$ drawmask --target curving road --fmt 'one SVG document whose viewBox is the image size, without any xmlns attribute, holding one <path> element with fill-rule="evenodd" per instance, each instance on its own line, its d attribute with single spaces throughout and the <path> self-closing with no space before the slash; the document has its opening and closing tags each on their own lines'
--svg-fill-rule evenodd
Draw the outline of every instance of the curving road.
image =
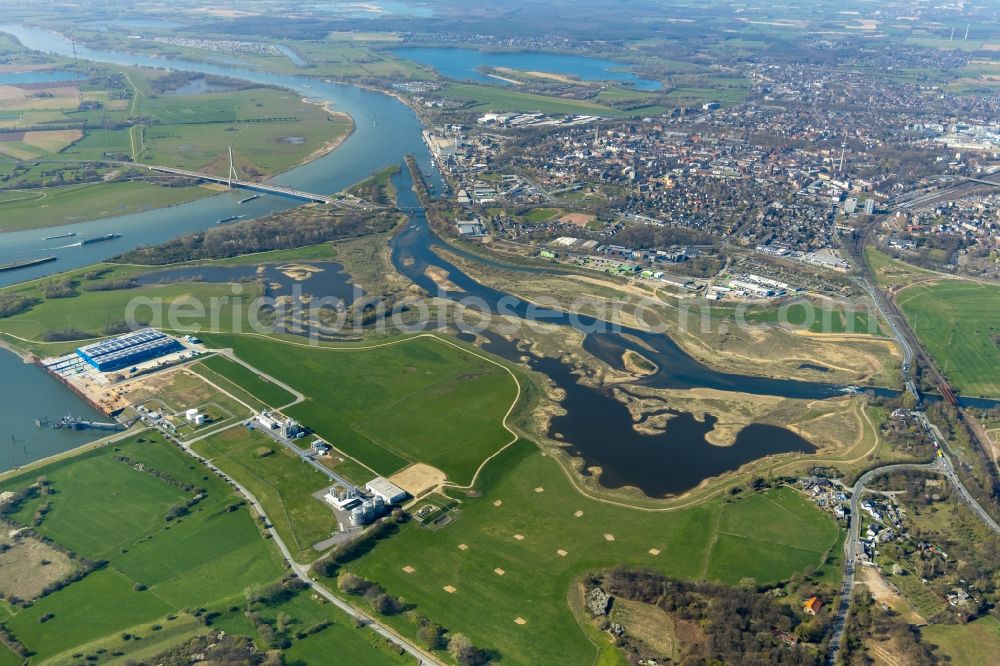
<svg viewBox="0 0 1000 666">
<path fill-rule="evenodd" d="M 245 487 L 229 476 L 209 460 L 201 456 L 190 448 L 191 442 L 179 442 L 168 433 L 159 431 L 176 443 L 187 453 L 227 482 L 245 498 L 253 509 L 264 519 L 266 525 L 265 529 L 278 548 L 289 568 L 315 592 L 326 599 L 335 606 L 376 633 L 402 649 L 415 658 L 420 666 L 441 666 L 442 662 L 418 646 L 368 614 L 355 608 L 335 595 L 311 576 L 307 568 L 294 560 L 288 548 L 273 526 L 262 506 L 253 494 Z"/>
<path fill-rule="evenodd" d="M 845 547 L 844 573 L 840 593 L 840 599 L 834 620 L 833 633 L 826 662 L 831 666 L 837 663 L 844 636 L 844 630 L 851 605 L 855 582 L 855 563 L 859 550 L 860 524 L 859 508 L 860 498 L 868 482 L 877 475 L 889 472 L 910 469 L 933 471 L 946 477 L 965 503 L 992 530 L 1000 535 L 1000 526 L 971 495 L 959 478 L 945 449 L 946 440 L 938 427 L 929 420 L 924 412 L 917 410 L 916 415 L 922 426 L 938 445 L 938 457 L 931 463 L 904 463 L 888 465 L 871 470 L 860 476 L 853 488 L 850 503 L 850 525 Z M 851 247 L 854 261 L 861 277 L 857 280 L 869 295 L 888 324 L 903 353 L 902 372 L 907 391 L 913 394 L 919 404 L 921 397 L 914 381 L 912 373 L 915 351 L 914 346 L 920 344 L 915 335 L 901 314 L 887 303 L 883 295 L 873 284 L 868 265 L 864 258 L 864 246 L 873 228 L 869 226 L 863 233 L 857 243 Z"/>
<path fill-rule="evenodd" d="M 836 664 L 842 647 L 843 635 L 853 596 L 855 581 L 855 561 L 860 550 L 860 499 L 867 485 L 874 477 L 884 473 L 903 470 L 926 470 L 945 473 L 944 458 L 937 458 L 934 462 L 921 464 L 917 463 L 906 463 L 894 464 L 876 468 L 865 473 L 857 480 L 852 490 L 848 535 L 845 543 L 844 572 L 840 593 L 840 600 L 834 621 L 833 633 L 826 662 L 831 666 Z"/>
</svg>

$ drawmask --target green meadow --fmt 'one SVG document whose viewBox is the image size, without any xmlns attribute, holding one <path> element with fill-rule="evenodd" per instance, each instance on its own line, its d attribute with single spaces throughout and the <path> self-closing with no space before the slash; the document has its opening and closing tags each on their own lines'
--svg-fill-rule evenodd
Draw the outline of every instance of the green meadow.
<svg viewBox="0 0 1000 666">
<path fill-rule="evenodd" d="M 142 146 L 136 156 L 137 162 L 208 171 L 222 176 L 228 171 L 228 148 L 232 145 L 238 167 L 246 177 L 248 168 L 258 175 L 274 175 L 299 164 L 312 152 L 348 133 L 352 122 L 344 116 L 331 116 L 322 107 L 304 102 L 292 92 L 267 88 L 186 96 L 167 95 L 142 99 L 141 112 L 159 121 L 144 129 Z"/>
<path fill-rule="evenodd" d="M 56 130 L 33 134 L 32 145 L 10 141 L 0 159 L 0 174 L 10 177 L 7 186 L 22 189 L 0 194 L 0 231 L 45 227 L 126 214 L 180 203 L 210 194 L 207 189 L 191 187 L 165 187 L 139 182 L 102 182 L 97 176 L 115 166 L 83 164 L 111 160 L 176 167 L 222 175 L 228 173 L 228 152 L 232 146 L 238 171 L 245 179 L 272 176 L 292 168 L 330 148 L 353 129 L 352 121 L 344 114 L 333 115 L 319 105 L 306 102 L 292 91 L 265 87 L 186 94 L 155 93 L 155 80 L 166 75 L 162 71 L 107 67 L 91 78 L 83 77 L 76 87 L 54 88 L 42 105 L 33 97 L 19 103 L 0 101 L 0 126 L 16 130 L 21 128 L 87 126 L 83 133 Z M 117 78 L 121 85 L 106 83 Z M 93 104 L 82 108 L 80 100 Z"/>
<path fill-rule="evenodd" d="M 155 434 L 145 433 L 112 446 L 103 447 L 0 482 L 0 490 L 22 488 L 44 474 L 55 493 L 27 501 L 11 518 L 23 524 L 30 521 L 43 499 L 52 506 L 38 530 L 46 536 L 88 558 L 107 562 L 102 568 L 23 609 L 4 604 L 0 609 L 0 622 L 34 653 L 32 661 L 58 664 L 143 662 L 194 636 L 206 633 L 210 627 L 187 612 L 201 607 L 219 618 L 211 626 L 251 637 L 262 650 L 269 647 L 245 616 L 245 589 L 268 586 L 286 573 L 278 552 L 263 535 L 236 491 L 187 455 Z M 351 663 L 401 663 L 399 657 L 385 648 L 383 641 L 366 629 L 355 629 L 345 614 L 303 592 L 279 604 L 258 609 L 272 623 L 280 612 L 292 615 L 288 663 L 314 663 L 319 654 L 341 654 Z M 181 517 L 164 520 L 170 507 L 194 495 L 172 482 L 189 483 L 205 490 L 205 497 Z M 4 648 L 0 650 L 0 665 L 22 663 Z M 298 631 L 328 623 L 326 627 L 300 638 Z M 114 459 L 124 455 L 142 468 Z"/>
<path fill-rule="evenodd" d="M 535 112 L 557 114 L 578 114 L 617 117 L 629 114 L 601 104 L 584 100 L 565 99 L 530 93 L 525 93 L 503 88 L 471 84 L 454 84 L 441 89 L 440 94 L 445 97 L 470 100 L 475 110 L 503 112 Z"/>
<path fill-rule="evenodd" d="M 257 337 L 214 335 L 204 336 L 211 346 L 233 348 L 239 358 L 306 395 L 308 399 L 284 411 L 340 449 L 383 475 L 389 475 L 416 461 L 439 468 L 455 483 L 468 485 L 482 462 L 512 439 L 503 427 L 502 420 L 517 396 L 517 384 L 507 370 L 458 346 L 431 336 L 414 337 L 386 345 L 358 346 L 313 346 Z"/>
<path fill-rule="evenodd" d="M 183 315 L 175 322 L 184 329 L 191 329 L 209 324 L 211 299 L 217 299 L 220 324 L 233 322 L 233 307 L 228 299 L 232 296 L 232 285 L 200 282 L 186 282 L 144 287 L 140 289 L 119 289 L 108 291 L 87 291 L 88 279 L 69 277 L 74 285 L 73 295 L 66 298 L 44 298 L 42 290 L 47 281 L 9 289 L 14 293 L 41 300 L 29 310 L 20 314 L 0 319 L 0 331 L 32 341 L 41 341 L 46 332 L 76 331 L 78 338 L 106 337 L 108 327 L 121 321 L 131 312 L 137 322 L 149 322 L 155 326 L 169 328 L 171 310 Z M 251 283 L 244 286 L 244 299 L 256 297 L 257 286 Z M 186 308 L 197 303 L 204 305 L 205 310 L 188 317 L 182 313 L 193 311 Z M 243 312 L 239 316 L 245 317 L 247 313 Z"/>
<path fill-rule="evenodd" d="M 329 485 L 328 477 L 304 463 L 299 457 L 264 434 L 239 427 L 227 430 L 194 444 L 193 448 L 251 491 L 261 504 L 283 540 L 297 560 L 307 562 L 319 555 L 312 548 L 313 544 L 329 537 L 337 528 L 335 516 L 326 504 L 311 495 Z"/>
<path fill-rule="evenodd" d="M 935 645 L 956 664 L 989 664 L 1000 652 L 1000 621 L 994 615 L 987 615 L 967 624 L 937 624 L 926 626 L 921 630 L 922 638 Z"/>
<path fill-rule="evenodd" d="M 108 562 L 104 568 L 16 613 L 5 625 L 42 659 L 76 646 L 109 636 L 188 607 L 195 607 L 242 594 L 244 586 L 271 582 L 282 575 L 281 559 L 262 537 L 246 508 L 234 508 L 239 499 L 229 486 L 157 436 L 148 435 L 57 462 L 38 471 L 3 481 L 0 489 L 22 488 L 43 473 L 51 482 L 56 494 L 27 502 L 13 518 L 27 524 L 43 499 L 52 505 L 38 531 L 84 557 Z M 164 518 L 172 506 L 190 499 L 194 495 L 148 472 L 151 467 L 176 480 L 206 489 L 206 497 L 191 508 L 189 515 L 168 521 Z M 114 458 L 122 455 L 147 466 L 144 472 Z M 38 619 L 49 613 L 53 618 L 43 623 Z"/>
<path fill-rule="evenodd" d="M 485 469 L 479 483 L 480 497 L 462 499 L 459 519 L 442 529 L 432 530 L 412 522 L 344 568 L 372 580 L 417 606 L 415 610 L 454 631 L 466 633 L 478 646 L 498 650 L 504 663 L 591 663 L 598 652 L 567 607 L 567 599 L 575 580 L 588 572 L 618 564 L 653 568 L 681 578 L 719 580 L 733 585 L 748 576 L 763 584 L 786 579 L 799 570 L 822 565 L 828 551 L 838 543 L 839 531 L 834 522 L 794 490 L 781 488 L 728 501 L 717 499 L 676 511 L 642 511 L 588 499 L 572 487 L 559 463 L 525 440 L 501 452 Z M 404 619 L 394 625 L 403 633 L 414 629 Z"/>
<path fill-rule="evenodd" d="M 258 375 L 244 366 L 237 363 L 224 356 L 217 355 L 202 360 L 201 364 L 210 370 L 222 376 L 270 406 L 277 408 L 294 401 L 295 396 L 282 387 Z"/>
<path fill-rule="evenodd" d="M 1000 287 L 965 281 L 942 280 L 916 284 L 900 291 L 895 298 L 914 330 L 948 380 L 965 394 L 971 396 L 1000 397 Z"/>
<path fill-rule="evenodd" d="M 0 192 L 0 232 L 55 226 L 105 217 L 118 216 L 182 203 L 212 194 L 209 189 L 197 187 L 169 188 L 139 181 L 103 183 Z"/>
<path fill-rule="evenodd" d="M 872 271 L 878 286 L 895 286 L 909 284 L 920 279 L 935 276 L 932 272 L 895 259 L 871 247 L 866 247 L 865 252 L 865 260 Z"/>
</svg>

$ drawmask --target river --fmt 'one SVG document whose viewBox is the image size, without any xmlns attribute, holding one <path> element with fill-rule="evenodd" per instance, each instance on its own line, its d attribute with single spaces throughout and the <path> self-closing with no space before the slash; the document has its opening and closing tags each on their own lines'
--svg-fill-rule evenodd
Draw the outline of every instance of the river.
<svg viewBox="0 0 1000 666">
<path fill-rule="evenodd" d="M 610 487 L 634 486 L 653 496 L 681 493 L 704 480 L 766 455 L 796 451 L 806 453 L 815 450 L 809 443 L 776 426 L 753 426 L 742 431 L 732 447 L 709 446 L 704 437 L 711 426 L 695 422 L 689 413 L 677 412 L 661 436 L 635 434 L 629 412 L 608 391 L 580 384 L 577 376 L 552 359 L 531 359 L 531 365 L 551 378 L 568 395 L 563 403 L 569 414 L 553 420 L 550 436 L 559 435 L 574 455 L 605 470 L 600 482 Z M 415 154 L 422 171 L 439 187 L 442 181 L 421 138 L 421 126 L 411 109 L 390 96 L 348 86 L 233 67 L 115 53 L 101 53 L 77 47 L 79 57 L 124 65 L 157 66 L 242 78 L 258 83 L 284 86 L 331 103 L 333 108 L 351 114 L 358 129 L 335 152 L 273 179 L 277 182 L 317 193 L 333 193 L 389 164 L 402 164 L 404 153 Z M 183 232 L 208 228 L 235 209 L 238 193 L 228 193 L 168 209 L 38 231 L 0 235 L 0 263 L 53 253 L 60 257 L 58 263 L 0 276 L 6 281 L 87 265 L 139 245 L 162 242 Z M 588 334 L 585 349 L 614 367 L 621 369 L 624 350 L 632 350 L 651 358 L 660 369 L 636 383 L 650 387 L 686 389 L 700 387 L 803 399 L 820 399 L 840 395 L 842 387 L 829 384 L 781 380 L 724 373 L 710 369 L 689 356 L 668 336 L 627 328 Z M 477 297 L 490 311 L 527 317 L 532 305 L 477 282 L 432 250 L 440 242 L 432 235 L 414 192 L 407 168 L 394 176 L 400 207 L 411 212 L 411 222 L 392 239 L 392 261 L 397 270 L 430 293 L 438 293 L 437 285 L 424 273 L 430 265 L 446 270 L 462 294 L 446 294 L 450 298 L 465 295 Z M 46 30 L 0 25 L 0 31 L 11 32 L 30 48 L 67 54 L 71 47 L 68 41 Z M 123 235 L 117 240 L 81 248 L 48 249 L 39 238 L 70 231 L 89 236 L 114 231 Z M 548 323 L 590 330 L 601 324 L 597 319 L 542 308 L 533 314 Z M 239 213 L 253 217 L 294 207 L 297 203 L 273 196 L 266 196 L 239 207 Z M 513 361 L 523 355 L 515 344 L 494 336 L 484 348 Z M 32 418 L 32 410 L 0 404 L 0 424 Z M 32 397 L 32 404 L 46 404 L 67 392 L 55 383 Z"/>
<path fill-rule="evenodd" d="M 355 131 L 334 151 L 314 161 L 273 178 L 270 182 L 327 195 L 341 190 L 390 164 L 403 165 L 404 154 L 413 154 L 435 185 L 442 184 L 421 134 L 421 125 L 413 111 L 394 97 L 348 85 L 329 83 L 309 77 L 274 74 L 240 67 L 126 53 L 100 51 L 77 45 L 76 50 L 78 58 L 113 64 L 192 71 L 247 80 L 255 83 L 289 88 L 306 97 L 329 103 L 331 109 L 349 114 L 355 121 Z M 238 214 L 253 218 L 299 206 L 302 202 L 268 194 L 243 205 L 237 202 L 246 197 L 246 192 L 234 191 L 163 209 L 39 230 L 28 230 L 0 234 L 0 264 L 38 257 L 57 256 L 57 262 L 0 274 L 0 286 L 85 266 L 142 245 L 158 244 L 183 233 L 210 228 L 220 219 Z M 0 24 L 0 31 L 14 34 L 27 48 L 72 57 L 72 43 L 54 32 L 18 25 Z M 80 237 L 98 236 L 113 232 L 121 234 L 121 238 L 89 246 L 69 247 L 66 241 L 46 241 L 42 238 L 71 232 Z"/>
</svg>

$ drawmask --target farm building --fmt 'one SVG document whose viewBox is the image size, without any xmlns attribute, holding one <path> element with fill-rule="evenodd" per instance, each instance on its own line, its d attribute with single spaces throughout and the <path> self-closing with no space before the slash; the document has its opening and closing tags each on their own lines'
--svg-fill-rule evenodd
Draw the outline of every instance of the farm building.
<svg viewBox="0 0 1000 666">
<path fill-rule="evenodd" d="M 91 366 L 102 372 L 113 371 L 183 350 L 183 346 L 175 339 L 155 329 L 143 329 L 80 348 L 76 350 L 77 355 Z"/>
<path fill-rule="evenodd" d="M 408 497 L 408 493 L 399 487 L 382 477 L 377 477 L 366 483 L 366 489 L 375 496 L 380 498 L 387 504 L 393 504 L 401 502 Z"/>
</svg>

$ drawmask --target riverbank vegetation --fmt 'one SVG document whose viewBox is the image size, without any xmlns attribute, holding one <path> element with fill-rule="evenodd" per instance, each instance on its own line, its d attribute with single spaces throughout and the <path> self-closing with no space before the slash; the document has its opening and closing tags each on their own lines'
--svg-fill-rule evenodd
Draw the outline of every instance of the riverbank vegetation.
<svg viewBox="0 0 1000 666">
<path fill-rule="evenodd" d="M 758 308 L 745 316 L 743 324 L 735 319 L 735 308 L 684 298 L 666 286 L 638 281 L 626 281 L 596 272 L 588 274 L 562 274 L 506 269 L 500 266 L 472 260 L 447 250 L 440 250 L 443 256 L 481 283 L 512 293 L 532 302 L 556 303 L 569 310 L 581 308 L 607 316 L 614 314 L 623 325 L 641 327 L 661 324 L 684 350 L 702 363 L 721 371 L 781 378 L 861 385 L 894 386 L 898 384 L 901 359 L 893 340 L 875 335 L 843 333 L 816 334 L 804 327 L 774 325 L 777 310 Z M 839 312 L 831 312 L 831 320 L 846 316 Z M 636 319 L 632 313 L 642 314 L 644 322 Z M 863 316 L 858 324 L 868 321 Z"/>
<path fill-rule="evenodd" d="M 159 245 L 139 248 L 113 258 L 112 262 L 128 264 L 161 265 L 211 259 L 221 259 L 262 252 L 292 249 L 321 243 L 388 231 L 399 223 L 400 216 L 388 211 L 368 214 L 340 209 L 335 205 L 310 205 L 261 218 L 213 228 L 200 232 L 189 233 Z"/>
</svg>

